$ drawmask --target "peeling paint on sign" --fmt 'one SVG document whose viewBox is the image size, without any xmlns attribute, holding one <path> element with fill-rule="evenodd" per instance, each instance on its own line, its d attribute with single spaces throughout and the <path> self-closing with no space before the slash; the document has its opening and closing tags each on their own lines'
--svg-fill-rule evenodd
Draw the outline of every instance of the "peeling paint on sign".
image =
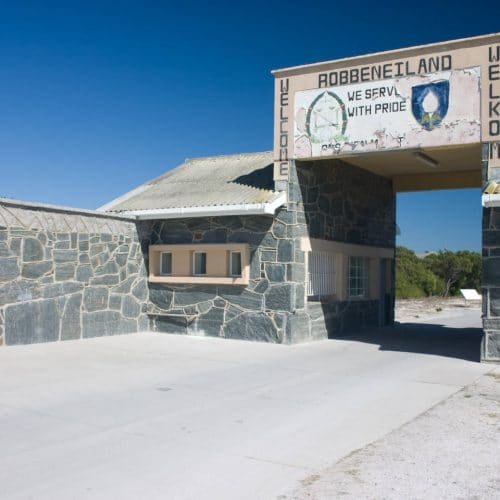
<svg viewBox="0 0 500 500">
<path fill-rule="evenodd" d="M 404 149 L 480 142 L 480 69 L 477 67 L 429 74 L 424 76 L 414 76 L 359 84 L 299 91 L 295 93 L 294 110 L 294 158 L 306 158 L 371 151 Z"/>
</svg>

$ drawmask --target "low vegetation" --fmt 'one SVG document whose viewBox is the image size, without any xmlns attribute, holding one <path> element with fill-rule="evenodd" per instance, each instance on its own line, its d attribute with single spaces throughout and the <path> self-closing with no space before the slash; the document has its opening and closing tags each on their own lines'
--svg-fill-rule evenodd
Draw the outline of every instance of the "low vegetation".
<svg viewBox="0 0 500 500">
<path fill-rule="evenodd" d="M 481 256 L 478 252 L 464 251 L 453 252 L 446 250 L 428 254 L 422 258 L 418 256 L 410 249 L 403 247 L 396 247 L 396 295 L 397 299 L 408 298 L 418 298 L 430 296 L 452 296 L 460 294 L 460 289 L 465 288 L 480 290 L 481 284 L 481 271 L 482 267 Z"/>
</svg>

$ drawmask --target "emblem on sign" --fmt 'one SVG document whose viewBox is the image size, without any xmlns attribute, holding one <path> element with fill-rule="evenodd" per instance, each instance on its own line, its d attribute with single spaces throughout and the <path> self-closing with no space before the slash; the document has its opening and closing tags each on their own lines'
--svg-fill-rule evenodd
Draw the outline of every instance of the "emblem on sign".
<svg viewBox="0 0 500 500">
<path fill-rule="evenodd" d="M 325 91 L 316 97 L 309 106 L 306 117 L 306 127 L 307 133 L 312 143 L 327 143 L 338 140 L 342 137 L 346 129 L 347 123 L 347 115 L 345 105 L 338 95 L 330 91 Z"/>
<path fill-rule="evenodd" d="M 425 130 L 430 131 L 439 126 L 446 115 L 448 111 L 449 103 L 449 81 L 445 80 L 437 82 L 413 86 L 411 99 L 413 116 L 422 126 Z"/>
</svg>

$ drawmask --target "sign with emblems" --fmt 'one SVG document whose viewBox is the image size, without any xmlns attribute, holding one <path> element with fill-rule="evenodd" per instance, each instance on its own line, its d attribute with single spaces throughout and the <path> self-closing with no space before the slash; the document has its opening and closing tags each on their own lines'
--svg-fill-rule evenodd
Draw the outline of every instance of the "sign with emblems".
<svg viewBox="0 0 500 500">
<path fill-rule="evenodd" d="M 427 147 L 480 142 L 480 69 L 476 67 L 460 70 L 453 70 L 380 81 L 299 91 L 295 93 L 294 106 L 294 158 L 308 158 L 373 151 Z"/>
</svg>

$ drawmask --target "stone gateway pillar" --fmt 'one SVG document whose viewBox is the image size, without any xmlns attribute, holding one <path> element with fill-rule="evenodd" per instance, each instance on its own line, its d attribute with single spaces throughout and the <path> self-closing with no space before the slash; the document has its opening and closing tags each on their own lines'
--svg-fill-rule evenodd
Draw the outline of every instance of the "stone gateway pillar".
<svg viewBox="0 0 500 500">
<path fill-rule="evenodd" d="M 483 299 L 483 325 L 484 333 L 481 356 L 482 361 L 500 361 L 500 194 L 496 193 L 498 184 L 500 184 L 500 164 L 498 143 L 484 143 L 483 148 L 483 158 L 482 167 L 484 188 L 483 201 L 482 247 L 483 263 L 482 291 Z"/>
</svg>

